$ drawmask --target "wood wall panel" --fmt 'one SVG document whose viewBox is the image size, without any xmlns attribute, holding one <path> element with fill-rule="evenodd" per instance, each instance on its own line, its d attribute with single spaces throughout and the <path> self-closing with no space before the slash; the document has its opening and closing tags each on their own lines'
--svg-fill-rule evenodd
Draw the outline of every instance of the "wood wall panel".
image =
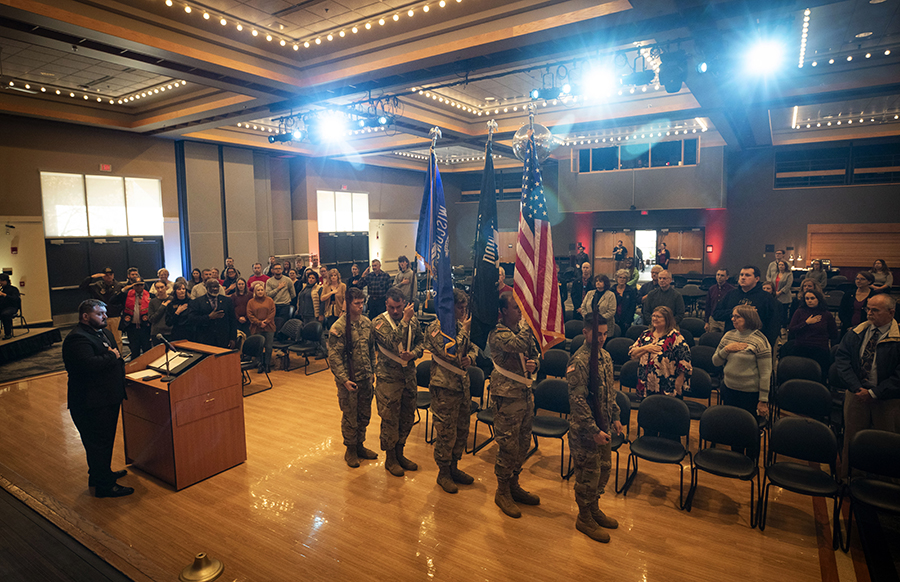
<svg viewBox="0 0 900 582">
<path fill-rule="evenodd" d="M 875 259 L 883 259 L 889 266 L 900 264 L 900 223 L 875 223 L 873 224 L 809 224 L 807 231 L 807 241 L 808 257 L 812 259 L 830 259 L 833 266 L 846 267 L 870 267 Z"/>
</svg>

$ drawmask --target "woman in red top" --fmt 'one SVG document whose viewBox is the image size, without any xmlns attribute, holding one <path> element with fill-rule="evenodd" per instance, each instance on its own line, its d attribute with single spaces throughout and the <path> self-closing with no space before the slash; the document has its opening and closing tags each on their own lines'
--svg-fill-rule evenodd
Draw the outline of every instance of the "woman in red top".
<svg viewBox="0 0 900 582">
<path fill-rule="evenodd" d="M 247 318 L 250 323 L 250 335 L 262 335 L 265 339 L 265 350 L 263 358 L 259 365 L 258 373 L 267 373 L 270 369 L 270 365 L 274 335 L 276 330 L 274 321 L 276 310 L 274 300 L 266 294 L 265 286 L 258 284 L 254 286 L 253 297 L 248 301 L 246 309 Z"/>
<path fill-rule="evenodd" d="M 236 319 L 238 323 L 238 329 L 248 335 L 250 325 L 247 316 L 247 304 L 252 297 L 252 293 L 248 288 L 246 280 L 240 276 L 235 282 L 235 289 L 231 296 L 234 307 Z"/>
</svg>

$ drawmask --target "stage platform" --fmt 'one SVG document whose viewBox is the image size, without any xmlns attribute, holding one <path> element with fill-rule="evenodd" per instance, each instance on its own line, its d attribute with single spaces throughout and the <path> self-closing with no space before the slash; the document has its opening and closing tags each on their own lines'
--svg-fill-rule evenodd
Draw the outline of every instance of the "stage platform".
<svg viewBox="0 0 900 582">
<path fill-rule="evenodd" d="M 0 365 L 27 357 L 39 352 L 57 342 L 62 342 L 60 328 L 54 327 L 45 328 L 15 329 L 13 338 L 6 340 L 0 339 Z"/>
</svg>

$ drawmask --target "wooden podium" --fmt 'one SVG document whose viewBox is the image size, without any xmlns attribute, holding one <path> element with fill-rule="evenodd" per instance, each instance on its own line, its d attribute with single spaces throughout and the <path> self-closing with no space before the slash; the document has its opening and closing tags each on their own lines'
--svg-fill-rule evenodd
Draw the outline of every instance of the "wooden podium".
<svg viewBox="0 0 900 582">
<path fill-rule="evenodd" d="M 158 379 L 147 381 L 128 379 L 126 383 L 127 398 L 123 403 L 123 427 L 126 462 L 170 484 L 179 490 L 246 461 L 245 427 L 239 352 L 186 341 L 178 341 L 173 345 L 188 352 L 206 355 L 168 384 Z M 164 356 L 165 347 L 160 344 L 126 365 L 126 373 L 144 370 L 150 363 Z"/>
</svg>

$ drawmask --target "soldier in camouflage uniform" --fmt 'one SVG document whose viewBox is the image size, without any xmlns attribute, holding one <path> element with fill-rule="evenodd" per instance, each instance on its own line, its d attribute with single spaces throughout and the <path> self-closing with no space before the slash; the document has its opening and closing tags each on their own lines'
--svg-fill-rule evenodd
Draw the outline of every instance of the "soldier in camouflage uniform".
<svg viewBox="0 0 900 582">
<path fill-rule="evenodd" d="M 332 326 L 328 337 L 328 363 L 335 377 L 342 416 L 341 426 L 343 441 L 346 446 L 345 460 L 350 467 L 359 467 L 359 458 L 376 459 L 378 454 L 364 447 L 366 429 L 370 420 L 373 395 L 373 363 L 375 359 L 375 344 L 372 323 L 363 313 L 364 295 L 360 289 L 352 288 L 347 291 L 347 308 Z M 349 346 L 347 335 L 348 318 L 350 331 Z"/>
<path fill-rule="evenodd" d="M 520 324 L 522 314 L 511 293 L 505 292 L 499 298 L 499 323 L 489 335 L 488 342 L 494 366 L 490 379 L 490 385 L 495 437 L 499 447 L 495 465 L 498 487 L 494 501 L 506 515 L 516 518 L 521 517 L 521 512 L 515 503 L 537 505 L 540 501 L 539 497 L 522 489 L 519 483 L 519 475 L 531 441 L 534 406 L 531 375 L 538 370 L 540 359 L 539 348 L 528 325 Z"/>
<path fill-rule="evenodd" d="M 429 388 L 432 397 L 431 406 L 436 434 L 434 445 L 434 457 L 439 469 L 437 482 L 446 493 L 458 493 L 457 484 L 471 485 L 475 479 L 458 468 L 458 462 L 462 457 L 469 431 L 471 410 L 470 405 L 469 377 L 466 370 L 474 362 L 478 349 L 470 340 L 471 316 L 467 314 L 468 296 L 462 291 L 454 288 L 453 293 L 455 307 L 456 333 L 456 348 L 453 354 L 447 354 L 439 320 L 434 321 L 428 328 L 425 335 L 426 346 L 432 355 L 431 375 Z"/>
<path fill-rule="evenodd" d="M 624 429 L 619 420 L 619 409 L 615 400 L 616 390 L 613 385 L 613 364 L 609 354 L 601 348 L 598 352 L 598 368 L 599 374 L 595 405 L 602 415 L 603 419 L 596 419 L 590 402 L 591 396 L 588 389 L 594 314 L 589 313 L 584 320 L 584 330 L 585 342 L 570 359 L 566 375 L 569 387 L 570 410 L 568 439 L 575 468 L 575 496 L 579 511 L 575 529 L 604 544 L 610 540 L 609 534 L 600 528 L 614 529 L 618 527 L 617 521 L 605 515 L 599 508 L 599 497 L 604 491 L 611 472 L 611 432 L 621 433 Z M 602 346 L 606 340 L 608 328 L 605 318 L 598 317 L 597 344 Z M 606 431 L 601 430 L 601 426 L 606 427 Z"/>
<path fill-rule="evenodd" d="M 417 464 L 406 458 L 403 453 L 406 441 L 415 419 L 417 386 L 415 360 L 423 356 L 423 335 L 419 322 L 414 314 L 414 304 L 408 303 L 400 288 L 392 287 L 386 292 L 386 311 L 372 320 L 377 350 L 375 397 L 381 421 L 380 444 L 386 454 L 385 469 L 395 476 L 403 476 L 405 471 L 417 471 Z"/>
</svg>

